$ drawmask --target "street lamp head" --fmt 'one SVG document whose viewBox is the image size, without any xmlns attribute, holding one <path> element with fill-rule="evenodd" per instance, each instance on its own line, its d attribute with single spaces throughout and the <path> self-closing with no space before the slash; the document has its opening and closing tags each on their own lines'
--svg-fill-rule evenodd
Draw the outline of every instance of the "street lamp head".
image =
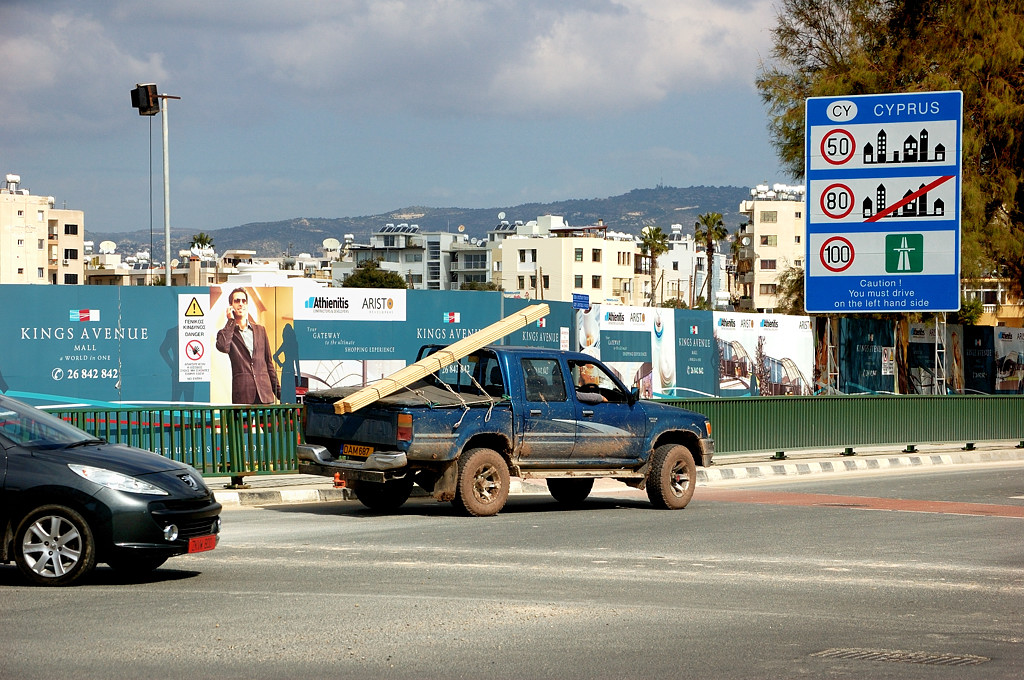
<svg viewBox="0 0 1024 680">
<path fill-rule="evenodd" d="M 135 88 L 131 92 L 132 107 L 138 109 L 141 116 L 153 116 L 160 112 L 160 105 L 156 84 L 137 84 Z"/>
</svg>

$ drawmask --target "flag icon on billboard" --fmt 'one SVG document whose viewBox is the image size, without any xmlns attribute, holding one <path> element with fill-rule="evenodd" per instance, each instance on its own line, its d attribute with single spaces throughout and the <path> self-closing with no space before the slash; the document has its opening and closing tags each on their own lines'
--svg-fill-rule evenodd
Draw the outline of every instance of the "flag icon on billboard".
<svg viewBox="0 0 1024 680">
<path fill-rule="evenodd" d="M 690 328 L 690 334 L 694 334 L 695 335 L 699 333 L 699 329 L 697 325 L 691 325 Z"/>
<path fill-rule="evenodd" d="M 547 326 L 546 325 L 546 317 L 543 317 L 537 321 L 537 326 L 542 328 Z"/>
<path fill-rule="evenodd" d="M 100 310 L 96 309 L 85 309 L 77 310 L 73 309 L 69 311 L 69 320 L 82 322 L 89 321 L 96 322 L 100 321 Z"/>
<path fill-rule="evenodd" d="M 449 312 L 444 315 L 444 323 L 460 323 L 460 312 Z"/>
</svg>

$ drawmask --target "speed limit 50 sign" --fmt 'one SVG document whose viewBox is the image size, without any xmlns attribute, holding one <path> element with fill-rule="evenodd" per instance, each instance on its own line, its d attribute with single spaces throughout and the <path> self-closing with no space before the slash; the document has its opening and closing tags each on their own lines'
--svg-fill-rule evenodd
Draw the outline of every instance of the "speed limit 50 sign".
<svg viewBox="0 0 1024 680">
<path fill-rule="evenodd" d="M 915 311 L 952 311 L 959 310 L 962 113 L 961 91 L 811 98 L 806 101 L 806 217 L 805 300 L 808 313 L 865 313 Z"/>
</svg>

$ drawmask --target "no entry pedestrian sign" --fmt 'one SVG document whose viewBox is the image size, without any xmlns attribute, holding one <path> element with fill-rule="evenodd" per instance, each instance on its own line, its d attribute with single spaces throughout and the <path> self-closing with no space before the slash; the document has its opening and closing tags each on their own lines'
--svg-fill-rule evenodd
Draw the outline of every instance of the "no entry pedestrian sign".
<svg viewBox="0 0 1024 680">
<path fill-rule="evenodd" d="M 868 313 L 921 311 L 938 312 L 959 310 L 962 114 L 961 91 L 809 98 L 806 102 L 806 208 L 805 309 L 810 313 Z"/>
</svg>

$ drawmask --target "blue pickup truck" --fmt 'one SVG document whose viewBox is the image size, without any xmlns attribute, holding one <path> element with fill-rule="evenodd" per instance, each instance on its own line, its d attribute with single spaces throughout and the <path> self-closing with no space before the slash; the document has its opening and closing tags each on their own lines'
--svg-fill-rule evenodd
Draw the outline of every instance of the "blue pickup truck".
<svg viewBox="0 0 1024 680">
<path fill-rule="evenodd" d="M 381 512 L 396 509 L 408 499 L 415 483 L 439 501 L 449 501 L 468 515 L 486 516 L 498 513 L 506 502 L 511 477 L 545 479 L 552 497 L 567 505 L 581 504 L 589 494 L 596 478 L 614 478 L 636 488 L 645 488 L 653 506 L 673 510 L 685 507 L 693 495 L 697 465 L 711 465 L 714 449 L 710 423 L 705 416 L 679 408 L 640 399 L 604 364 L 583 353 L 528 347 L 485 346 L 457 362 L 353 413 L 337 414 L 333 404 L 360 388 L 352 387 L 307 393 L 304 402 L 303 444 L 297 449 L 299 472 L 342 478 L 364 505 Z M 441 348 L 430 344 L 420 349 L 420 359 Z"/>
</svg>

